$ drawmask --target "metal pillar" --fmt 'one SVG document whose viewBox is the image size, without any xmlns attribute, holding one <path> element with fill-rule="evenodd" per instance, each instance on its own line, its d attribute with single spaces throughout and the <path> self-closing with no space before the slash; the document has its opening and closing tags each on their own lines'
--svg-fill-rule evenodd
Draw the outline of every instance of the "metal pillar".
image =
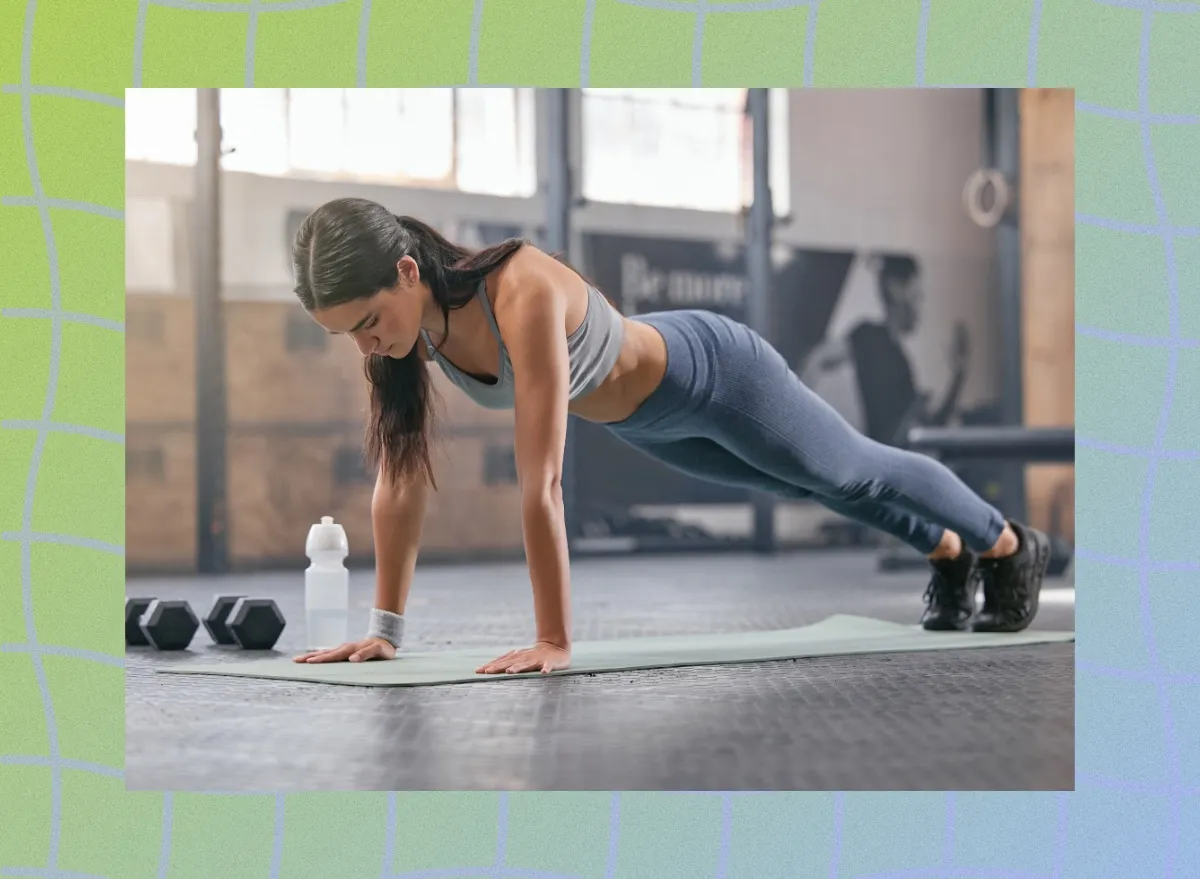
<svg viewBox="0 0 1200 879">
<path fill-rule="evenodd" d="M 753 175 L 753 198 L 749 213 L 746 247 L 748 286 L 748 305 L 747 312 L 749 325 L 770 343 L 774 342 L 770 319 L 770 302 L 772 275 L 771 262 L 772 232 L 774 213 L 771 198 L 769 171 L 769 90 L 764 88 L 749 88 L 747 96 L 747 111 L 751 120 Z M 751 499 L 754 515 L 754 549 L 760 552 L 775 551 L 775 498 L 765 493 L 753 492 Z"/>
<path fill-rule="evenodd" d="M 1023 424 L 1022 311 L 1022 261 L 1018 204 L 1020 200 L 1020 140 L 1019 107 L 1020 89 L 989 89 L 987 93 L 986 148 L 985 163 L 1003 176 L 1009 196 L 1006 207 L 996 226 L 998 315 L 1001 379 L 1001 411 L 1004 424 L 1014 426 Z M 1023 521 L 1026 516 L 1025 472 L 1021 465 L 1009 465 L 1005 472 L 1007 515 Z"/>
<path fill-rule="evenodd" d="M 545 208 L 545 247 L 551 253 L 560 253 L 571 262 L 572 236 L 571 214 L 574 197 L 574 181 L 572 171 L 572 131 L 575 115 L 571 112 L 573 101 L 570 89 L 555 88 L 538 91 L 541 100 L 539 129 L 543 138 L 544 174 L 541 187 Z M 569 416 L 563 464 L 562 484 L 565 522 L 569 542 L 575 537 L 577 524 L 574 467 L 575 421 Z"/>
<path fill-rule="evenodd" d="M 220 227 L 221 128 L 220 123 L 220 89 L 200 87 L 197 91 L 197 155 L 193 212 L 195 283 L 196 384 L 197 400 L 196 425 L 197 523 L 197 568 L 202 573 L 222 573 L 228 566 L 226 483 L 226 436 L 227 422 L 224 361 L 225 353 L 221 294 Z"/>
</svg>

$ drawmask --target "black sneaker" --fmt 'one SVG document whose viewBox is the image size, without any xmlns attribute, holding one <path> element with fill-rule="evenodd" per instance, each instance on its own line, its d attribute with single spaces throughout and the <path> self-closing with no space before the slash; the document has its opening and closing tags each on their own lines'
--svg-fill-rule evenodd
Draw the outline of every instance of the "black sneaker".
<svg viewBox="0 0 1200 879">
<path fill-rule="evenodd" d="M 980 559 L 978 567 L 984 590 L 984 608 L 971 624 L 972 630 L 978 632 L 1019 632 L 1028 627 L 1037 613 L 1041 586 L 1050 558 L 1050 542 L 1046 534 L 1010 520 L 1009 524 L 1019 539 L 1019 548 L 1013 555 L 998 559 Z"/>
<path fill-rule="evenodd" d="M 958 557 L 929 562 L 934 572 L 924 595 L 926 607 L 921 619 L 922 628 L 931 631 L 965 631 L 975 609 L 976 573 L 976 556 L 965 546 Z"/>
</svg>

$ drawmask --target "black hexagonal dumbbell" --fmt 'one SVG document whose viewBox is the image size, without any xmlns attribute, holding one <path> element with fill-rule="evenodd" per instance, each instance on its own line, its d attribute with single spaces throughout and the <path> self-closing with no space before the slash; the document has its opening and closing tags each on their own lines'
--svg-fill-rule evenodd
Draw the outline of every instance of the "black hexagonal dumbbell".
<svg viewBox="0 0 1200 879">
<path fill-rule="evenodd" d="M 147 608 L 140 620 L 139 627 L 151 647 L 161 650 L 185 650 L 200 627 L 200 621 L 186 600 L 159 600 L 155 599 Z"/>
<path fill-rule="evenodd" d="M 149 642 L 140 627 L 140 620 L 151 603 L 156 600 L 152 597 L 140 597 L 136 598 L 127 598 L 125 604 L 125 644 L 131 646 L 149 646 Z"/>
<path fill-rule="evenodd" d="M 230 613 L 239 600 L 246 596 L 236 595 L 218 595 L 214 599 L 210 609 L 202 622 L 214 642 L 219 645 L 235 646 L 237 642 L 228 627 L 228 620 Z"/>
<path fill-rule="evenodd" d="M 286 625 L 285 618 L 273 600 L 260 598 L 241 598 L 234 604 L 227 618 L 227 627 L 238 645 L 243 649 L 258 650 L 269 650 L 275 645 Z"/>
</svg>

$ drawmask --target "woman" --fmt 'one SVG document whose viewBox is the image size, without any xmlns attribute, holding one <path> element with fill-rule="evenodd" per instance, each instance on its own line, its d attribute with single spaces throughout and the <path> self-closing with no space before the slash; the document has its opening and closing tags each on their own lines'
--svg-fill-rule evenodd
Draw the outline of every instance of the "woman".
<svg viewBox="0 0 1200 879">
<path fill-rule="evenodd" d="M 695 476 L 793 498 L 812 498 L 830 509 L 894 535 L 928 556 L 933 570 L 923 623 L 929 629 L 1020 631 L 1032 621 L 1048 556 L 1048 539 L 1038 531 L 1005 519 L 942 465 L 926 457 L 879 444 L 859 434 L 796 377 L 781 356 L 748 327 L 709 312 L 688 310 L 624 317 L 574 269 L 518 239 L 474 252 L 456 246 L 425 224 L 362 199 L 337 199 L 315 210 L 298 229 L 293 246 L 296 293 L 311 317 L 331 333 L 350 335 L 364 357 L 372 402 L 365 448 L 379 472 L 371 504 L 378 587 L 366 638 L 296 657 L 297 663 L 394 658 L 402 637 L 404 618 L 432 478 L 427 441 L 431 385 L 426 363 L 433 361 L 474 400 L 489 408 L 513 408 L 524 545 L 536 609 L 536 642 L 479 667 L 478 673 L 552 672 L 570 664 L 569 565 L 560 480 L 568 413 L 600 424 L 648 455 Z M 977 575 L 984 583 L 985 607 L 974 619 L 974 587 Z"/>
</svg>

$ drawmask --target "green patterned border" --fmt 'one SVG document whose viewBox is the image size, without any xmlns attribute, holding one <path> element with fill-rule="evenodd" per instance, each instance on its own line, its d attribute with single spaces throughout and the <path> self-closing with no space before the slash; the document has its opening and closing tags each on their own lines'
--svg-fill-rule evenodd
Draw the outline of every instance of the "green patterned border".
<svg viewBox="0 0 1200 879">
<path fill-rule="evenodd" d="M 87 877 L 566 877 L 830 877 L 834 879 L 1038 879 L 1200 875 L 1200 782 L 1200 662 L 1191 630 L 1200 561 L 1195 512 L 1200 491 L 1200 81 L 1200 3 L 1139 0 L 380 0 L 27 0 L 0 1 L 0 449 L 0 876 Z M 123 591 L 123 90 L 130 86 L 476 85 L 733 85 L 824 86 L 1066 85 L 1077 89 L 1079 552 L 1078 792 L 1071 794 L 455 794 L 189 795 L 125 793 L 123 778 L 123 649 L 115 611 Z"/>
</svg>

